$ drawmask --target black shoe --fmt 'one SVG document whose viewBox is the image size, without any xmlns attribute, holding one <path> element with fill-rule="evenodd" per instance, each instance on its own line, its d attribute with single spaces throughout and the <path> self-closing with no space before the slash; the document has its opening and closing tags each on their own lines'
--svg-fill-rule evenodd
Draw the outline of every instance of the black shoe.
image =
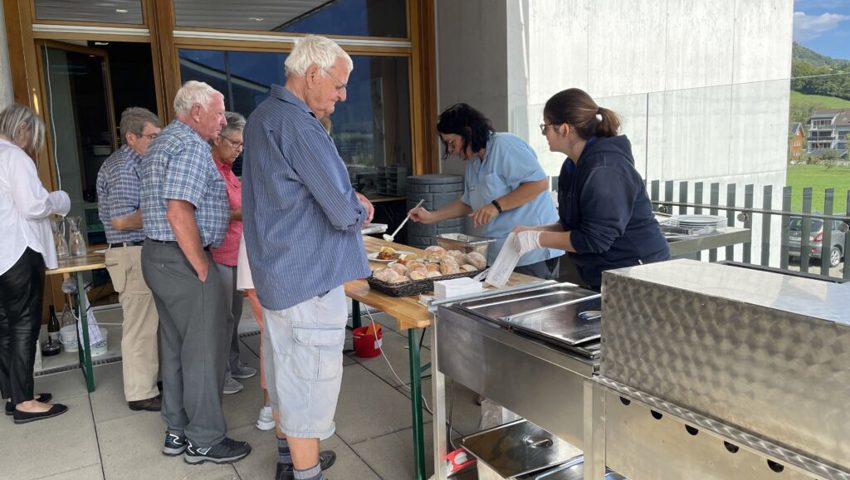
<svg viewBox="0 0 850 480">
<path fill-rule="evenodd" d="M 188 441 L 188 445 L 184 454 L 184 459 L 186 463 L 193 464 L 198 464 L 206 462 L 212 462 L 217 464 L 230 463 L 240 460 L 248 455 L 251 451 L 250 445 L 246 442 L 242 441 L 238 441 L 225 437 L 222 441 L 215 445 L 210 447 L 199 447 L 193 446 L 191 441 Z"/>
<path fill-rule="evenodd" d="M 13 413 L 15 424 L 22 424 L 54 417 L 62 414 L 68 411 L 68 407 L 61 404 L 53 404 L 49 410 L 45 412 L 24 412 L 16 409 Z"/>
<path fill-rule="evenodd" d="M 129 408 L 134 411 L 161 411 L 161 394 L 156 396 L 148 399 L 136 401 L 132 401 L 128 402 Z"/>
<path fill-rule="evenodd" d="M 294 476 L 293 465 L 278 462 L 277 465 L 275 479 L 278 480 L 294 480 Z M 322 471 L 326 470 L 335 464 L 336 456 L 335 451 L 330 450 L 320 451 L 319 458 L 320 467 Z"/>
<path fill-rule="evenodd" d="M 184 453 L 187 447 L 187 440 L 185 436 L 180 435 L 168 432 L 166 432 L 164 444 L 162 451 L 163 454 L 169 456 L 176 456 Z"/>
<path fill-rule="evenodd" d="M 40 393 L 36 394 L 34 400 L 44 403 L 48 403 L 52 398 L 52 394 L 48 393 Z M 5 407 L 5 411 L 6 415 L 13 415 L 15 410 L 15 406 L 10 400 L 6 403 Z"/>
</svg>

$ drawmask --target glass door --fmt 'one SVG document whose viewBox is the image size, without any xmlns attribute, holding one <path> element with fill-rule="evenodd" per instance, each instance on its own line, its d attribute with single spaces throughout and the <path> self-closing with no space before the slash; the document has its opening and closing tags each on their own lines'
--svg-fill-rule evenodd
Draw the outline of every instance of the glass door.
<svg viewBox="0 0 850 480">
<path fill-rule="evenodd" d="M 50 138 L 50 157 L 54 164 L 58 188 L 68 192 L 72 205 L 69 215 L 82 217 L 81 228 L 88 244 L 105 243 L 105 238 L 102 225 L 97 214 L 96 178 L 101 165 L 117 146 L 117 137 L 109 76 L 108 56 L 104 50 L 74 44 L 49 41 L 39 42 L 38 49 L 45 95 L 47 128 Z"/>
</svg>

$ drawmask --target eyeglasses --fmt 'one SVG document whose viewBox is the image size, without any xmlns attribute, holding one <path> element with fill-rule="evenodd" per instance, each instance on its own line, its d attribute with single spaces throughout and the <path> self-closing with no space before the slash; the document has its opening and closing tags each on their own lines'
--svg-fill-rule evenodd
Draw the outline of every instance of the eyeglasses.
<svg viewBox="0 0 850 480">
<path fill-rule="evenodd" d="M 338 83 L 339 84 L 334 87 L 337 91 L 342 91 L 347 89 L 347 83 L 341 81 L 327 69 L 323 69 L 334 81 Z"/>
<path fill-rule="evenodd" d="M 151 134 L 146 134 L 136 135 L 140 138 L 145 138 L 149 140 L 150 141 L 154 140 L 159 134 L 157 133 L 149 133 Z"/>
<path fill-rule="evenodd" d="M 548 123 L 540 123 L 539 126 L 541 133 L 541 134 L 545 135 L 547 127 L 553 126 L 557 126 L 560 124 Z"/>
<path fill-rule="evenodd" d="M 221 138 L 227 141 L 233 148 L 238 149 L 243 149 L 244 147 L 244 142 L 238 142 L 231 139 L 225 136 L 221 136 Z"/>
<path fill-rule="evenodd" d="M 452 152 L 456 150 L 457 138 L 453 138 L 449 140 L 444 140 L 446 139 L 441 138 L 442 143 L 444 147 L 443 159 L 447 159 Z"/>
</svg>

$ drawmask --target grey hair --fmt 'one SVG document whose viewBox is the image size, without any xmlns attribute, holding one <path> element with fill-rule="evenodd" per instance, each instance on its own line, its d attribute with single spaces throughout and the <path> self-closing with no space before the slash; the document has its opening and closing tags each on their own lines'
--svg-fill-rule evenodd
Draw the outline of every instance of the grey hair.
<svg viewBox="0 0 850 480">
<path fill-rule="evenodd" d="M 349 73 L 353 70 L 353 62 L 350 56 L 334 41 L 325 37 L 314 35 L 308 35 L 295 42 L 295 46 L 285 61 L 285 72 L 287 77 L 294 76 L 304 76 L 311 65 L 315 64 L 319 68 L 321 76 L 325 76 L 327 70 L 334 66 L 338 58 L 344 59 Z"/>
<path fill-rule="evenodd" d="M 122 141 L 126 141 L 126 135 L 128 132 L 140 137 L 143 133 L 144 128 L 146 123 L 150 123 L 154 126 L 161 127 L 161 120 L 153 113 L 147 109 L 140 107 L 129 107 L 122 112 L 120 122 L 121 137 Z"/>
<path fill-rule="evenodd" d="M 175 114 L 179 116 L 189 112 L 194 104 L 201 104 L 205 109 L 216 95 L 223 95 L 206 83 L 192 80 L 184 83 L 175 96 L 173 105 Z"/>
<path fill-rule="evenodd" d="M 30 108 L 20 104 L 14 103 L 4 108 L 0 114 L 0 135 L 8 139 L 24 150 L 32 149 L 34 151 L 39 151 L 44 146 L 45 140 L 45 129 L 44 124 L 40 117 Z M 28 145 L 19 145 L 21 130 L 23 127 L 30 131 L 31 137 Z"/>
<path fill-rule="evenodd" d="M 222 128 L 220 135 L 222 137 L 231 132 L 238 131 L 240 132 L 243 131 L 246 124 L 246 119 L 241 114 L 234 112 L 227 111 L 225 114 L 225 119 L 227 123 L 226 127 Z"/>
</svg>

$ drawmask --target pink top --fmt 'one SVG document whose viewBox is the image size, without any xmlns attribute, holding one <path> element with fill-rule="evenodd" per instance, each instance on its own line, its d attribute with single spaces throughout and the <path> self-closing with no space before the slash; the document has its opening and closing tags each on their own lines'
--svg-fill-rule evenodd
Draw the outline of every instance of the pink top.
<svg viewBox="0 0 850 480">
<path fill-rule="evenodd" d="M 223 241 L 217 248 L 211 248 L 211 253 L 214 261 L 220 264 L 233 267 L 237 266 L 238 253 L 240 240 L 242 236 L 243 224 L 242 220 L 231 220 Z M 232 165 L 214 161 L 225 182 L 230 210 L 241 210 L 242 206 L 242 202 L 241 191 L 242 187 L 241 182 L 232 171 Z"/>
</svg>

